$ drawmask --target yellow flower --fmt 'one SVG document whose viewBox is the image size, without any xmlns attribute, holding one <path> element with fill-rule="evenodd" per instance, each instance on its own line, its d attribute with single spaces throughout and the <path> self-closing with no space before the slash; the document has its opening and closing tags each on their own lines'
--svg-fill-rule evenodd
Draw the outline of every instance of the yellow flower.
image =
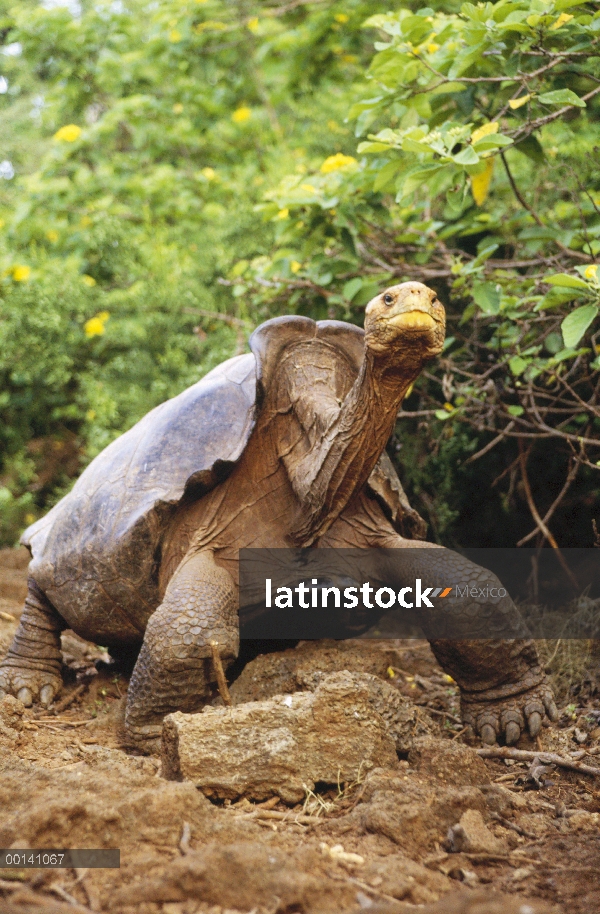
<svg viewBox="0 0 600 914">
<path fill-rule="evenodd" d="M 209 182 L 215 178 L 216 174 L 215 170 L 210 167 L 205 167 L 201 169 L 201 173 Z"/>
<path fill-rule="evenodd" d="M 556 30 L 560 28 L 565 24 L 574 18 L 572 14 L 568 14 L 563 12 L 560 15 L 554 23 L 550 26 L 550 30 Z"/>
<path fill-rule="evenodd" d="M 176 43 L 181 41 L 182 37 L 181 33 L 176 29 L 170 31 L 168 38 L 171 43 Z"/>
<path fill-rule="evenodd" d="M 183 104 L 179 103 L 175 103 L 172 109 L 174 114 L 180 114 L 183 112 L 184 108 Z"/>
<path fill-rule="evenodd" d="M 289 209 L 287 208 L 282 208 L 277 214 L 276 218 L 283 220 L 283 219 L 287 219 L 289 215 Z"/>
<path fill-rule="evenodd" d="M 96 415 L 96 411 L 91 409 L 86 412 L 86 418 L 88 421 L 92 421 L 95 419 Z"/>
<path fill-rule="evenodd" d="M 427 52 L 431 54 L 436 52 L 440 47 L 440 45 L 434 42 L 432 42 L 427 45 Z"/>
<path fill-rule="evenodd" d="M 241 106 L 232 113 L 232 118 L 233 122 L 237 124 L 241 124 L 247 122 L 251 118 L 252 112 L 250 108 L 246 106 Z"/>
<path fill-rule="evenodd" d="M 313 185 L 306 183 L 301 185 L 300 184 L 300 188 L 309 192 L 310 193 L 316 193 L 316 189 Z"/>
<path fill-rule="evenodd" d="M 475 130 L 471 135 L 471 140 L 473 144 L 477 143 L 481 139 L 491 134 L 497 133 L 499 125 L 498 122 L 488 122 Z"/>
<path fill-rule="evenodd" d="M 327 158 L 322 164 L 320 168 L 320 171 L 325 174 L 344 168 L 348 166 L 353 166 L 357 164 L 356 159 L 351 156 L 345 155 L 340 152 Z"/>
<path fill-rule="evenodd" d="M 341 24 L 344 24 L 348 22 L 350 17 L 347 14 L 343 13 L 339 13 L 334 16 L 335 21 Z"/>
<path fill-rule="evenodd" d="M 482 206 L 488 195 L 494 168 L 494 158 L 487 158 L 485 161 L 485 166 L 482 172 L 471 177 L 471 185 L 473 197 L 478 206 Z"/>
<path fill-rule="evenodd" d="M 355 55 L 350 54 L 346 54 L 341 57 L 343 62 L 348 63 L 356 63 L 358 59 Z"/>
<path fill-rule="evenodd" d="M 26 265 L 15 265 L 12 269 L 12 277 L 14 281 L 19 282 L 23 282 L 27 281 L 30 277 L 31 273 L 31 268 Z"/>
<path fill-rule="evenodd" d="M 391 678 L 395 678 L 395 674 L 396 675 L 392 667 L 391 666 L 387 668 L 386 672 L 388 677 Z"/>
<path fill-rule="evenodd" d="M 301 263 L 295 260 L 292 260 L 290 264 L 290 268 L 291 270 L 294 274 L 298 272 L 301 268 Z"/>
<path fill-rule="evenodd" d="M 86 215 L 83 215 L 80 220 L 80 224 L 82 227 L 86 227 L 90 225 L 92 221 L 90 217 Z"/>
<path fill-rule="evenodd" d="M 530 93 L 527 94 L 516 99 L 509 100 L 509 106 L 512 110 L 516 110 L 525 104 L 529 101 L 531 97 Z"/>
<path fill-rule="evenodd" d="M 103 335 L 105 332 L 105 324 L 110 316 L 109 312 L 104 311 L 99 313 L 94 317 L 85 322 L 84 327 L 84 331 L 87 337 L 91 338 L 98 335 Z"/>
<path fill-rule="evenodd" d="M 247 23 L 247 27 L 253 34 L 257 33 L 259 25 L 259 17 L 252 17 Z"/>
<path fill-rule="evenodd" d="M 32 524 L 35 520 L 36 519 L 34 514 L 30 513 L 26 513 L 24 519 L 27 524 Z"/>
<path fill-rule="evenodd" d="M 584 271 L 584 277 L 589 280 L 596 280 L 598 277 L 598 264 L 589 264 Z"/>
<path fill-rule="evenodd" d="M 95 336 L 104 334 L 105 330 L 104 323 L 97 318 L 90 318 L 84 325 L 84 330 L 87 337 L 91 338 Z"/>
<path fill-rule="evenodd" d="M 87 286 L 91 288 L 92 287 L 96 285 L 96 280 L 91 276 L 83 273 L 82 278 L 82 282 Z"/>
<path fill-rule="evenodd" d="M 59 235 L 57 231 L 53 230 L 48 230 L 46 233 L 46 237 L 51 243 L 55 243 L 59 240 Z"/>
<path fill-rule="evenodd" d="M 82 130 L 78 125 L 70 124 L 62 127 L 54 134 L 53 139 L 59 142 L 63 141 L 71 143 L 76 141 L 80 137 Z"/>
</svg>

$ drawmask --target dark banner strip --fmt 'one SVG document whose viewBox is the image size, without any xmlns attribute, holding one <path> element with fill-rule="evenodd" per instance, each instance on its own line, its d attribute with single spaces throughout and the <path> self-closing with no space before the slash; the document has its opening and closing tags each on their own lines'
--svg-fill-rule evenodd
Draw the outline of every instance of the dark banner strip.
<svg viewBox="0 0 600 914">
<path fill-rule="evenodd" d="M 531 550 L 523 549 L 478 549 L 455 551 L 427 544 L 403 549 L 240 549 L 240 617 L 242 638 L 301 639 L 364 637 L 451 639 L 562 638 L 596 638 L 600 636 L 600 549 Z"/>
</svg>

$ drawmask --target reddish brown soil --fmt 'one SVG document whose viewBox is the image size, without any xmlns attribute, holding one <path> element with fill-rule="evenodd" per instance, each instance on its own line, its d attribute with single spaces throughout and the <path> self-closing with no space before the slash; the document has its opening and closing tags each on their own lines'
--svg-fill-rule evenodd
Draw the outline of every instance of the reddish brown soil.
<svg viewBox="0 0 600 914">
<path fill-rule="evenodd" d="M 0 848 L 120 847 L 121 870 L 0 870 L 0 914 L 104 912 L 114 914 L 234 914 L 239 911 L 266 914 L 365 912 L 375 914 L 531 914 L 594 914 L 600 910 L 600 779 L 558 769 L 549 769 L 539 790 L 526 783 L 527 764 L 483 761 L 467 743 L 458 723 L 457 690 L 437 666 L 425 642 L 384 642 L 308 645 L 252 663 L 233 686 L 234 701 L 266 697 L 275 689 L 292 690 L 316 669 L 360 669 L 385 677 L 418 705 L 432 709 L 435 733 L 416 742 L 414 751 L 393 769 L 372 771 L 361 783 L 342 791 L 324 784 L 320 795 L 291 810 L 275 799 L 255 806 L 244 799 L 232 804 L 213 804 L 191 784 L 164 781 L 158 760 L 127 753 L 122 744 L 122 721 L 127 680 L 123 675 L 95 668 L 103 652 L 68 632 L 63 637 L 65 688 L 58 701 L 77 695 L 69 706 L 45 713 L 10 701 L 0 702 Z M 14 631 L 24 593 L 26 556 L 7 550 L 0 552 L 0 656 L 5 652 Z M 447 831 L 467 809 L 479 810 L 502 849 L 498 854 L 446 852 Z M 578 749 L 575 730 L 585 732 L 589 763 L 600 765 L 600 726 L 588 716 L 563 716 L 559 730 L 542 732 L 541 748 L 572 752 Z"/>
</svg>

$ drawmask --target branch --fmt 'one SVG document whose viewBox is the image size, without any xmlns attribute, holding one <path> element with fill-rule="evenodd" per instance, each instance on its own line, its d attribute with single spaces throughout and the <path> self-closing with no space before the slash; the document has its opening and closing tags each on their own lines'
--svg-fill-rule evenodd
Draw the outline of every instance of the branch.
<svg viewBox="0 0 600 914">
<path fill-rule="evenodd" d="M 481 758 L 508 759 L 520 761 L 535 761 L 536 759 L 545 764 L 552 764 L 570 770 L 595 776 L 600 776 L 600 768 L 587 765 L 572 759 L 567 759 L 555 753 L 549 752 L 539 752 L 501 747 L 488 747 L 475 750 Z"/>
<path fill-rule="evenodd" d="M 529 135 L 539 128 L 557 119 L 569 111 L 580 107 L 573 105 L 568 105 L 553 113 L 535 120 L 527 122 L 513 131 L 506 134 L 514 139 L 517 137 Z M 586 102 L 600 93 L 600 86 L 598 86 L 582 97 L 581 100 Z"/>
<path fill-rule="evenodd" d="M 577 582 L 565 561 L 554 537 L 540 516 L 532 496 L 531 490 L 527 474 L 526 467 L 527 457 L 530 452 L 525 452 L 521 441 L 519 441 L 519 451 L 521 474 L 528 505 L 538 527 L 555 551 L 562 567 L 575 589 L 579 588 Z"/>
<path fill-rule="evenodd" d="M 559 494 L 546 513 L 542 522 L 546 525 L 563 499 L 571 485 L 577 475 L 581 461 L 575 460 L 570 468 L 565 482 Z M 534 530 L 517 542 L 518 547 L 522 546 L 536 535 L 538 531 L 538 526 Z"/>
</svg>

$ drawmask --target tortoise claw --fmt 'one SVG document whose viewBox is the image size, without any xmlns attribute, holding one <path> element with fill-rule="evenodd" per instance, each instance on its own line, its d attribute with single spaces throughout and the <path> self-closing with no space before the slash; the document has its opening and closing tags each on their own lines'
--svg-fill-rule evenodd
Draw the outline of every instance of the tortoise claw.
<svg viewBox="0 0 600 914">
<path fill-rule="evenodd" d="M 51 685 L 44 685 L 40 691 L 40 703 L 44 706 L 48 706 L 52 701 L 54 697 L 55 691 Z"/>
<path fill-rule="evenodd" d="M 492 725 L 486 722 L 480 729 L 480 735 L 482 742 L 486 745 L 494 745 L 496 742 L 496 732 Z"/>
<path fill-rule="evenodd" d="M 17 696 L 18 700 L 20 700 L 25 707 L 31 707 L 33 703 L 33 695 L 31 690 L 27 687 L 23 687 L 18 691 Z"/>
<path fill-rule="evenodd" d="M 542 717 L 540 713 L 534 710 L 528 717 L 528 724 L 529 732 L 532 738 L 536 737 L 540 731 L 542 723 Z"/>
<path fill-rule="evenodd" d="M 514 745 L 519 739 L 521 732 L 519 725 L 514 721 L 509 721 L 506 726 L 505 735 L 505 740 L 507 745 Z"/>
<path fill-rule="evenodd" d="M 554 722 L 558 720 L 559 712 L 555 702 L 551 694 L 549 694 L 544 697 L 544 705 L 549 719 Z"/>
</svg>

